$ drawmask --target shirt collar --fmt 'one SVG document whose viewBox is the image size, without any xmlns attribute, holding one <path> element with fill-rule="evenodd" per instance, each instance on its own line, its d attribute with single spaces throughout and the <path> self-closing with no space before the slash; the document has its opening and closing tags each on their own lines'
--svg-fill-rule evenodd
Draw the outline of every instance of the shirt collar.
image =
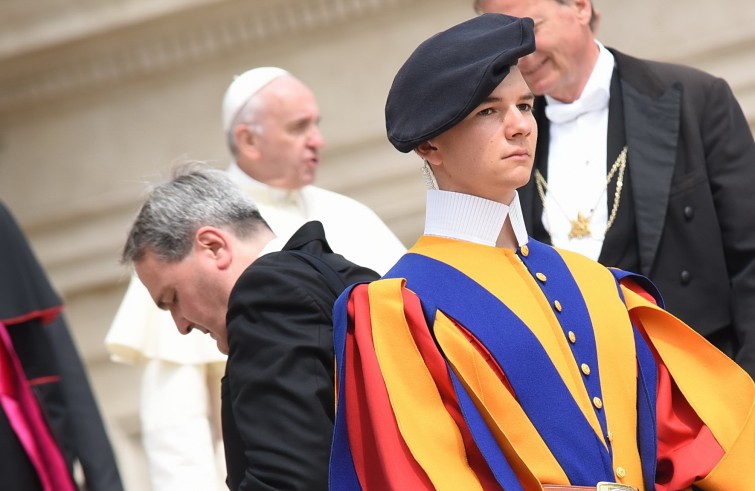
<svg viewBox="0 0 755 491">
<path fill-rule="evenodd" d="M 259 200 L 261 196 L 266 196 L 270 201 L 274 203 L 297 202 L 300 194 L 299 190 L 293 191 L 287 189 L 277 188 L 263 183 L 252 178 L 241 169 L 234 160 L 229 165 L 227 172 L 230 178 L 240 186 L 251 190 Z"/>
<path fill-rule="evenodd" d="M 465 241 L 491 246 L 495 246 L 507 216 L 509 217 L 519 246 L 527 243 L 528 238 L 519 199 L 517 192 L 511 203 L 507 205 L 475 196 L 447 191 L 439 190 L 427 190 L 426 220 L 424 234 Z"/>
</svg>

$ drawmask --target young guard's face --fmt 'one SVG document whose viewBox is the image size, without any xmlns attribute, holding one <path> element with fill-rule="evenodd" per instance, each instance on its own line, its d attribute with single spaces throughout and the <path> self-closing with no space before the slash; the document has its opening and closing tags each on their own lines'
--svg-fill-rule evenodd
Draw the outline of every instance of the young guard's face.
<svg viewBox="0 0 755 491">
<path fill-rule="evenodd" d="M 507 204 L 513 199 L 514 191 L 528 182 L 533 164 L 537 134 L 537 127 L 532 111 L 534 97 L 516 66 L 512 66 L 509 74 L 485 100 L 458 124 L 430 141 L 425 151 L 420 147 L 417 151 L 431 164 L 440 189 L 468 194 Z"/>
</svg>

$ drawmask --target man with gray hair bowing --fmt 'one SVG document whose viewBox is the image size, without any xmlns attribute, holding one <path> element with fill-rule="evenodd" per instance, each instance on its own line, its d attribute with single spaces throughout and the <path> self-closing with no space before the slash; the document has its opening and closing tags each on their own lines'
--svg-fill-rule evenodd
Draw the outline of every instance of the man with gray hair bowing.
<svg viewBox="0 0 755 491">
<path fill-rule="evenodd" d="M 327 473 L 334 412 L 334 380 L 332 330 L 332 308 L 334 300 L 348 284 L 376 279 L 377 273 L 351 263 L 330 249 L 319 221 L 304 223 L 278 253 L 274 235 L 254 204 L 221 171 L 190 167 L 177 170 L 172 179 L 155 187 L 141 209 L 129 233 L 122 256 L 124 263 L 131 263 L 156 306 L 170 313 L 180 334 L 188 334 L 192 329 L 209 335 L 228 359 L 222 383 L 222 423 L 229 488 L 234 491 L 255 490 L 327 490 Z"/>
<path fill-rule="evenodd" d="M 611 270 L 580 254 L 560 250 L 528 238 L 517 191 L 530 177 L 538 132 L 532 112 L 534 97 L 517 66 L 518 59 L 535 50 L 533 20 L 486 13 L 433 36 L 419 46 L 400 69 L 389 92 L 385 110 L 388 139 L 401 152 L 415 151 L 425 162 L 429 184 L 424 235 L 381 280 L 353 287 L 340 296 L 334 308 L 338 401 L 331 464 L 331 490 L 396 489 L 665 491 L 686 489 L 743 490 L 752 488 L 755 448 L 755 384 L 741 368 L 680 321 L 663 310 L 660 296 L 650 280 L 618 270 Z"/>
<path fill-rule="evenodd" d="M 235 78 L 226 91 L 222 106 L 222 121 L 229 149 L 234 159 L 227 173 L 256 203 L 275 234 L 284 241 L 308 220 L 320 221 L 333 248 L 348 259 L 383 273 L 406 249 L 373 211 L 353 199 L 312 185 L 320 164 L 320 154 L 324 141 L 319 129 L 320 113 L 314 94 L 305 84 L 286 71 L 276 67 L 260 67 L 248 71 Z M 154 491 L 206 490 L 218 487 L 213 456 L 213 406 L 218 405 L 217 386 L 224 369 L 225 356 L 203 337 L 177 335 L 169 318 L 157 310 L 138 281 L 132 280 L 106 340 L 107 348 L 116 359 L 145 365 L 142 387 L 141 414 L 144 446 L 147 454 Z M 193 408 L 178 412 L 171 408 Z"/>
</svg>

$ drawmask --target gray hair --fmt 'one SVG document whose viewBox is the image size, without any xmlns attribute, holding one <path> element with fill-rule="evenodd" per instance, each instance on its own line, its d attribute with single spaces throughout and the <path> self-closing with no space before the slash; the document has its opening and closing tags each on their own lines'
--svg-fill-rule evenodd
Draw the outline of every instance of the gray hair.
<svg viewBox="0 0 755 491">
<path fill-rule="evenodd" d="M 195 231 L 204 226 L 212 226 L 230 231 L 243 240 L 263 228 L 269 228 L 254 202 L 249 198 L 233 183 L 224 171 L 213 169 L 199 162 L 189 162 L 174 167 L 170 180 L 153 187 L 141 208 L 130 230 L 121 257 L 121 263 L 130 264 L 142 260 L 146 252 L 150 251 L 164 262 L 179 262 L 191 252 Z"/>
</svg>

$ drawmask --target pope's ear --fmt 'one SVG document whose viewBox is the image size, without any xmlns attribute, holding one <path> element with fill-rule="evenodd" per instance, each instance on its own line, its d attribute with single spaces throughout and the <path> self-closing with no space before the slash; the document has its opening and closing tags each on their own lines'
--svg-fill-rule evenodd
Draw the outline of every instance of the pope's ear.
<svg viewBox="0 0 755 491">
<path fill-rule="evenodd" d="M 259 159 L 258 136 L 253 127 L 247 124 L 237 124 L 233 131 L 234 140 L 238 153 L 252 159 Z"/>
<path fill-rule="evenodd" d="M 415 148 L 415 152 L 423 159 L 427 161 L 432 164 L 436 163 L 437 157 L 437 153 L 438 149 L 428 140 L 419 145 Z"/>
</svg>

